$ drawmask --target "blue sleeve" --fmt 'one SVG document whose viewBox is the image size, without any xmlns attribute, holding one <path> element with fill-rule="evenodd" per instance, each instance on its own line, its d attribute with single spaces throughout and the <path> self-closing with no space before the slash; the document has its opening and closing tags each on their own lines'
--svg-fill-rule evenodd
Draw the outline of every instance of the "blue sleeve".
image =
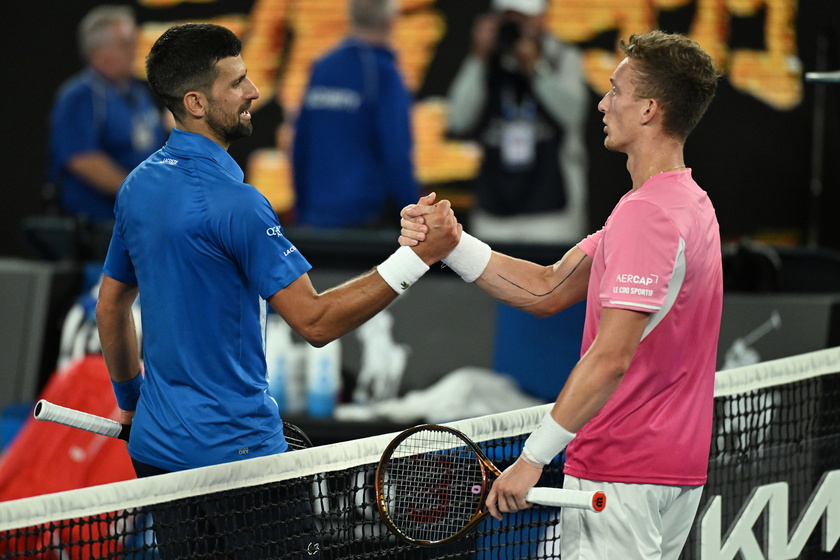
<svg viewBox="0 0 840 560">
<path fill-rule="evenodd" d="M 85 87 L 79 87 L 67 92 L 59 98 L 53 111 L 51 141 L 52 149 L 59 164 L 63 167 L 71 156 L 82 152 L 98 150 L 100 146 L 99 136 L 94 116 L 94 104 L 93 95 L 90 89 Z"/>
<path fill-rule="evenodd" d="M 125 245 L 122 235 L 121 221 L 119 219 L 119 210 L 117 210 L 117 217 L 103 268 L 103 273 L 114 279 L 127 284 L 138 284 L 134 267 Z"/>
<path fill-rule="evenodd" d="M 219 209 L 218 231 L 223 244 L 262 298 L 266 299 L 287 286 L 309 270 L 311 266 L 292 243 L 285 236 L 276 214 L 267 199 L 251 185 L 243 184 L 245 194 L 240 193 L 226 200 L 225 207 Z"/>
<path fill-rule="evenodd" d="M 411 98 L 402 81 L 396 67 L 380 65 L 381 71 L 380 88 L 377 105 L 376 126 L 386 171 L 386 185 L 399 208 L 416 203 L 420 193 L 415 177 L 412 156 L 413 144 L 410 113 L 411 109 Z"/>
</svg>

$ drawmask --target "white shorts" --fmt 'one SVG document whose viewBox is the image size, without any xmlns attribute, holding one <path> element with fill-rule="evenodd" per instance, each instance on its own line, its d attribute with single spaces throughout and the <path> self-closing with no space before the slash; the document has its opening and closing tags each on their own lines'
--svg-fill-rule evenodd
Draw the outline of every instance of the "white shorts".
<svg viewBox="0 0 840 560">
<path fill-rule="evenodd" d="M 577 508 L 562 508 L 559 529 L 559 549 L 561 560 L 678 560 L 691 528 L 701 499 L 703 487 L 595 482 L 565 475 L 564 488 L 592 491 L 601 490 L 607 495 L 607 507 L 599 513 Z M 556 550 L 545 550 L 546 558 L 557 557 Z M 546 535 L 546 546 L 550 547 L 551 535 Z"/>
</svg>

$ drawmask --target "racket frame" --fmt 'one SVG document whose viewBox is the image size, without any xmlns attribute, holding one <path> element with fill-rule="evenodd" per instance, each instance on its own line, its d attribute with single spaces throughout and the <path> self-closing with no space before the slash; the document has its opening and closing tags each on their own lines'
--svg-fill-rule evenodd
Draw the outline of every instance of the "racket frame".
<svg viewBox="0 0 840 560">
<path fill-rule="evenodd" d="M 410 544 L 424 546 L 433 546 L 449 542 L 458 539 L 488 516 L 489 512 L 485 504 L 492 480 L 499 476 L 501 472 L 487 457 L 478 445 L 460 431 L 450 427 L 434 424 L 422 424 L 408 429 L 397 435 L 388 445 L 381 456 L 376 470 L 375 481 L 375 488 L 377 508 L 384 523 L 393 534 Z M 418 539 L 405 534 L 393 519 L 388 509 L 388 486 L 385 481 L 388 465 L 396 449 L 400 444 L 413 435 L 423 431 L 434 431 L 450 433 L 459 439 L 464 446 L 475 454 L 481 473 L 481 479 L 474 482 L 481 486 L 479 505 L 471 519 L 461 529 L 449 536 L 438 540 Z M 419 454 L 434 452 L 434 450 L 428 450 Z"/>
</svg>

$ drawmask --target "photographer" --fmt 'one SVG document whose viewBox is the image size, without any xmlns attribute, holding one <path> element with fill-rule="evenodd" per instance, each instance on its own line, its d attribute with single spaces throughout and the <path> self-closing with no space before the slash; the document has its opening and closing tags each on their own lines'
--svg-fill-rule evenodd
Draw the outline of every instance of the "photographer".
<svg viewBox="0 0 840 560">
<path fill-rule="evenodd" d="M 472 47 L 450 89 L 448 99 L 448 132 L 454 137 L 477 140 L 483 150 L 483 159 L 475 184 L 476 204 L 470 215 L 470 230 L 489 241 L 540 243 L 574 243 L 587 231 L 586 192 L 586 157 L 583 129 L 588 98 L 583 75 L 580 50 L 560 41 L 545 29 L 546 0 L 493 0 L 493 12 L 479 16 L 473 28 Z"/>
</svg>

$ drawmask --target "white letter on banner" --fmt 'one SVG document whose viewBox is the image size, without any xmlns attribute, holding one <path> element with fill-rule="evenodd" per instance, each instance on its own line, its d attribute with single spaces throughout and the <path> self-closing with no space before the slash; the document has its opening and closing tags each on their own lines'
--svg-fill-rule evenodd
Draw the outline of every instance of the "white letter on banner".
<svg viewBox="0 0 840 560">
<path fill-rule="evenodd" d="M 787 490 L 787 483 L 777 483 L 771 485 L 754 488 L 744 506 L 736 517 L 736 521 L 727 534 L 725 541 L 721 546 L 721 496 L 715 496 L 707 507 L 701 518 L 700 531 L 700 560 L 733 560 L 740 550 L 742 560 L 766 560 L 753 532 L 753 526 L 764 511 L 766 505 L 770 500 L 773 494 L 780 490 L 786 494 Z"/>
<path fill-rule="evenodd" d="M 813 494 L 803 510 L 788 543 L 784 541 L 784 536 L 788 535 L 787 524 L 780 525 L 778 533 L 772 526 L 769 540 L 770 548 L 768 560 L 784 560 L 798 558 L 808 539 L 813 532 L 821 517 L 823 518 L 822 533 L 822 547 L 825 552 L 832 551 L 840 538 L 840 469 L 824 473 L 817 487 L 817 491 Z M 784 514 L 788 513 L 785 507 Z"/>
<path fill-rule="evenodd" d="M 832 551 L 840 538 L 840 469 L 824 473 L 788 540 L 788 483 L 781 482 L 754 488 L 722 543 L 721 538 L 721 496 L 716 496 L 709 502 L 700 518 L 699 554 L 700 560 L 734 560 L 739 551 L 741 560 L 796 560 L 819 521 L 823 517 L 822 548 L 826 553 Z M 765 552 L 758 542 L 752 527 L 766 509 L 766 525 Z"/>
</svg>

